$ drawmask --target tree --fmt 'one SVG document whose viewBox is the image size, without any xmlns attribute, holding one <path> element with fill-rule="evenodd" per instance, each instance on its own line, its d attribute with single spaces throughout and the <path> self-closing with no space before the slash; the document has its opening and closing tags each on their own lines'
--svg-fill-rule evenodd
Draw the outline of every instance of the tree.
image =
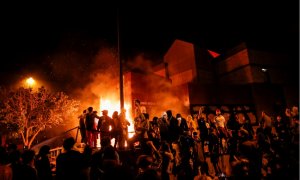
<svg viewBox="0 0 300 180">
<path fill-rule="evenodd" d="M 21 137 L 25 147 L 30 148 L 34 140 L 40 132 L 48 128 L 64 124 L 68 120 L 78 111 L 79 102 L 70 98 L 63 92 L 51 93 L 42 87 L 35 91 L 31 89 L 20 88 L 14 91 L 7 92 L 5 97 L 1 96 L 0 111 L 0 122 L 6 124 L 8 129 L 16 132 Z"/>
</svg>

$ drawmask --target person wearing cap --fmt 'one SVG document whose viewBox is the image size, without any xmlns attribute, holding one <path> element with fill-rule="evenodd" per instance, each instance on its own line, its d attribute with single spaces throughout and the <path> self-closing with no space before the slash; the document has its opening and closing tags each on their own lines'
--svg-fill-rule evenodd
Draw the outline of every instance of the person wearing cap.
<svg viewBox="0 0 300 180">
<path fill-rule="evenodd" d="M 101 140 L 105 137 L 109 137 L 111 140 L 111 132 L 113 130 L 109 128 L 111 127 L 111 128 L 115 125 L 114 124 L 112 119 L 109 115 L 108 117 L 108 110 L 102 110 L 102 115 L 99 119 L 97 127 L 97 131 L 100 131 L 100 140 Z"/>
</svg>

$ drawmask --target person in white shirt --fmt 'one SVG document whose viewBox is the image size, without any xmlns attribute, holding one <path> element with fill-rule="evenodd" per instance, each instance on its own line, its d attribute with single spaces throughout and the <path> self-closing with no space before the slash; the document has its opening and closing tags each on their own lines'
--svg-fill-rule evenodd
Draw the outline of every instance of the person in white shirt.
<svg viewBox="0 0 300 180">
<path fill-rule="evenodd" d="M 216 123 L 216 127 L 219 128 L 225 128 L 225 125 L 226 121 L 223 115 L 221 115 L 221 111 L 222 110 L 218 109 L 216 111 L 215 121 Z"/>
<path fill-rule="evenodd" d="M 221 111 L 220 109 L 216 109 L 215 124 L 217 130 L 218 136 L 220 139 L 221 146 L 223 153 L 227 151 L 227 140 L 229 136 L 229 134 L 227 130 L 226 123 L 226 121 L 224 117 L 221 113 Z"/>
</svg>

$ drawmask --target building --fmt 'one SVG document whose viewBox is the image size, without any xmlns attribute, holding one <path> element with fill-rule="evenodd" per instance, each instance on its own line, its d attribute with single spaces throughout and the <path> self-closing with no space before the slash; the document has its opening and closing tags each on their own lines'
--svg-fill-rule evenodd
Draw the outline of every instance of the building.
<svg viewBox="0 0 300 180">
<path fill-rule="evenodd" d="M 281 109 L 285 107 L 291 107 L 299 104 L 298 70 L 293 61 L 292 57 L 285 53 L 279 52 L 272 52 L 255 49 L 243 42 L 232 49 L 219 53 L 213 51 L 182 40 L 175 40 L 164 56 L 163 62 L 154 68 L 152 72 L 145 72 L 139 71 L 125 73 L 125 97 L 131 99 L 133 104 L 133 99 L 140 99 L 149 114 L 159 116 L 164 110 L 173 109 L 173 114 L 180 113 L 185 115 L 197 113 L 200 106 L 206 106 L 209 112 L 213 114 L 216 107 L 221 108 L 224 112 L 237 111 L 245 112 L 251 115 L 252 123 L 257 123 L 257 119 L 260 118 L 261 111 L 265 111 L 268 115 L 275 115 Z"/>
<path fill-rule="evenodd" d="M 292 62 L 295 62 L 289 54 L 278 52 L 271 52 L 259 50 L 249 47 L 246 43 L 242 43 L 224 53 L 220 54 L 205 48 L 180 40 L 175 40 L 165 55 L 163 64 L 157 67 L 154 73 L 166 79 L 171 79 L 172 88 L 176 89 L 180 88 L 187 93 L 180 96 L 188 97 L 191 113 L 195 112 L 198 106 L 222 107 L 225 111 L 232 108 L 254 113 L 259 118 L 260 112 L 264 111 L 273 116 L 282 107 L 290 107 L 299 103 L 298 70 Z"/>
</svg>

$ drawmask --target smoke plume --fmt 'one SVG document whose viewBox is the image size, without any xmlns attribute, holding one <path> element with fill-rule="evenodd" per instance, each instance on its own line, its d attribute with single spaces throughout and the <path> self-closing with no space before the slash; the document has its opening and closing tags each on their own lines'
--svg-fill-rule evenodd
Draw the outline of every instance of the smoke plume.
<svg viewBox="0 0 300 180">
<path fill-rule="evenodd" d="M 52 71 L 58 77 L 64 77 L 64 83 L 70 94 L 81 102 L 81 111 L 91 106 L 98 110 L 101 97 L 109 98 L 115 101 L 119 101 L 120 96 L 119 83 L 119 63 L 115 49 L 105 47 L 101 47 L 98 52 L 92 56 L 86 57 L 82 54 L 73 52 L 66 55 L 60 55 L 55 59 L 57 60 L 52 66 Z M 128 59 L 124 63 L 124 74 L 125 78 L 131 72 L 131 79 L 126 79 L 124 88 L 126 92 L 131 92 L 131 94 L 124 98 L 132 105 L 133 99 L 141 99 L 142 105 L 146 107 L 146 111 L 150 114 L 150 119 L 155 116 L 161 116 L 161 114 L 167 110 L 171 109 L 174 115 L 179 112 L 185 117 L 188 113 L 188 106 L 185 102 L 184 96 L 185 92 L 180 88 L 173 87 L 171 80 L 162 77 L 155 74 L 153 69 L 154 63 L 158 60 L 147 59 L 142 53 L 134 58 Z M 130 86 L 126 86 L 129 82 Z"/>
</svg>

